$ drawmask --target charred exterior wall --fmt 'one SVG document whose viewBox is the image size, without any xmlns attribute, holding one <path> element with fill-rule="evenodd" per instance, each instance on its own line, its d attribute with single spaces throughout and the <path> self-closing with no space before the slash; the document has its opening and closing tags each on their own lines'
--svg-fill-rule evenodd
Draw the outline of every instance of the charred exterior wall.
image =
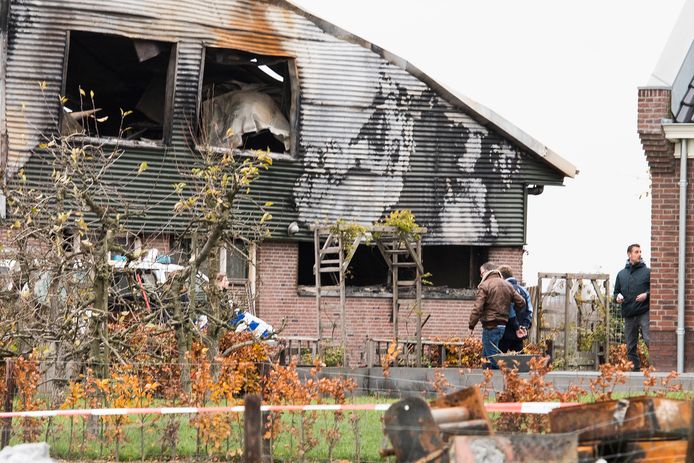
<svg viewBox="0 0 694 463">
<path fill-rule="evenodd" d="M 172 183 L 193 160 L 194 152 L 190 138 L 191 128 L 197 124 L 200 101 L 201 69 L 205 47 L 228 48 L 266 56 L 290 57 L 296 65 L 295 85 L 297 109 L 292 125 L 297 146 L 291 154 L 278 155 L 272 168 L 256 185 L 260 201 L 273 201 L 277 237 L 286 236 L 286 226 L 296 220 L 302 229 L 295 239 L 310 239 L 307 226 L 317 220 L 342 218 L 363 223 L 373 222 L 394 209 L 411 208 L 420 224 L 430 229 L 424 243 L 471 245 L 519 246 L 525 243 L 526 188 L 527 184 L 560 185 L 564 175 L 467 112 L 410 73 L 386 59 L 383 51 L 353 37 L 338 38 L 296 8 L 280 1 L 218 0 L 211 1 L 140 0 L 16 0 L 10 2 L 5 94 L 9 149 L 6 161 L 10 175 L 23 167 L 29 180 L 40 186 L 43 179 L 50 178 L 50 168 L 38 149 L 42 134 L 56 130 L 60 108 L 57 96 L 63 91 L 69 31 L 97 32 L 175 44 L 175 67 L 171 97 L 170 137 L 160 143 L 134 143 L 125 153 L 113 175 L 114 183 L 145 160 L 150 168 L 133 180 L 124 195 L 131 201 L 157 204 L 147 216 L 134 220 L 130 225 L 144 231 L 155 231 L 166 225 L 173 233 L 183 225 L 170 218 L 175 198 L 170 195 Z"/>
</svg>

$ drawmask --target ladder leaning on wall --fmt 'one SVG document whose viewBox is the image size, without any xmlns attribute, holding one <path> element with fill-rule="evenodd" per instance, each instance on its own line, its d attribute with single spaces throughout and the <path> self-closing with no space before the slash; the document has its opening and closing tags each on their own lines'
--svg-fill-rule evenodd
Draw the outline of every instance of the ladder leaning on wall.
<svg viewBox="0 0 694 463">
<path fill-rule="evenodd" d="M 319 357 L 323 357 L 324 340 L 334 340 L 339 332 L 343 366 L 349 366 L 347 343 L 346 298 L 346 273 L 355 250 L 368 234 L 371 242 L 377 246 L 389 268 L 392 284 L 392 307 L 393 339 L 398 343 L 400 331 L 399 325 L 400 313 L 400 295 L 414 288 L 414 304 L 408 314 L 415 314 L 416 360 L 417 367 L 421 365 L 422 349 L 421 335 L 422 297 L 422 280 L 424 273 L 422 257 L 421 236 L 426 232 L 426 228 L 419 228 L 412 234 L 404 235 L 394 227 L 378 225 L 366 228 L 364 232 L 354 233 L 341 233 L 351 226 L 339 224 L 331 225 L 315 224 L 312 228 L 314 232 L 314 270 L 317 317 L 318 349 Z M 331 275 L 335 284 L 323 286 L 320 278 L 325 274 Z M 345 235 L 349 236 L 349 240 L 345 240 Z"/>
</svg>

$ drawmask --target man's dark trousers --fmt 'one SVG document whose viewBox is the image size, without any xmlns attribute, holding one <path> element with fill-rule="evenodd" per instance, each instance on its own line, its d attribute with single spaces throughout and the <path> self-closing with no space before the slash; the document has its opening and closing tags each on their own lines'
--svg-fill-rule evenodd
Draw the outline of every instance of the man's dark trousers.
<svg viewBox="0 0 694 463">
<path fill-rule="evenodd" d="M 646 345 L 649 346 L 649 313 L 648 311 L 640 315 L 624 318 L 625 341 L 627 346 L 627 358 L 633 363 L 634 371 L 639 371 L 641 366 L 638 351 L 638 345 L 639 331 L 640 331 Z"/>
</svg>

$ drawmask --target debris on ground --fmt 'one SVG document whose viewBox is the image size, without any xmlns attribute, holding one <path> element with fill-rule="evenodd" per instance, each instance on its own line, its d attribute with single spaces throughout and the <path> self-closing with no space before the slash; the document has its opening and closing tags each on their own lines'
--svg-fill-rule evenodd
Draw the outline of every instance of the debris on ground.
<svg viewBox="0 0 694 463">
<path fill-rule="evenodd" d="M 692 405 L 690 401 L 650 397 L 636 397 L 563 407 L 552 410 L 549 416 L 551 432 L 543 434 L 533 433 L 496 433 L 488 418 L 479 388 L 473 386 L 436 399 L 429 404 L 417 397 L 406 398 L 392 405 L 384 415 L 384 432 L 389 438 L 393 448 L 382 451 L 382 456 L 395 456 L 395 462 L 479 463 L 532 462 L 537 461 L 563 463 L 574 462 L 609 462 L 684 461 L 690 436 Z"/>
</svg>

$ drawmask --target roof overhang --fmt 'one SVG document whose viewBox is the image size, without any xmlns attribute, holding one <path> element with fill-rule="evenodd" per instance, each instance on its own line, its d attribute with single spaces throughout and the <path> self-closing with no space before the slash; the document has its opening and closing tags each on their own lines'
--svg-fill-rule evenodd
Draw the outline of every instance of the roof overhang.
<svg viewBox="0 0 694 463">
<path fill-rule="evenodd" d="M 389 62 L 421 80 L 451 104 L 456 107 L 463 110 L 475 120 L 483 125 L 492 127 L 512 142 L 538 156 L 550 166 L 568 177 L 573 178 L 580 172 L 574 165 L 540 142 L 526 133 L 510 122 L 482 104 L 461 95 L 443 85 L 406 60 L 315 15 L 295 4 L 290 0 L 269 0 L 270 2 L 282 5 L 311 21 L 324 31 L 340 39 L 351 42 L 371 50 Z"/>
<path fill-rule="evenodd" d="M 670 141 L 678 141 L 684 139 L 694 139 L 694 123 L 681 123 L 663 122 L 662 127 L 666 138 Z"/>
</svg>

